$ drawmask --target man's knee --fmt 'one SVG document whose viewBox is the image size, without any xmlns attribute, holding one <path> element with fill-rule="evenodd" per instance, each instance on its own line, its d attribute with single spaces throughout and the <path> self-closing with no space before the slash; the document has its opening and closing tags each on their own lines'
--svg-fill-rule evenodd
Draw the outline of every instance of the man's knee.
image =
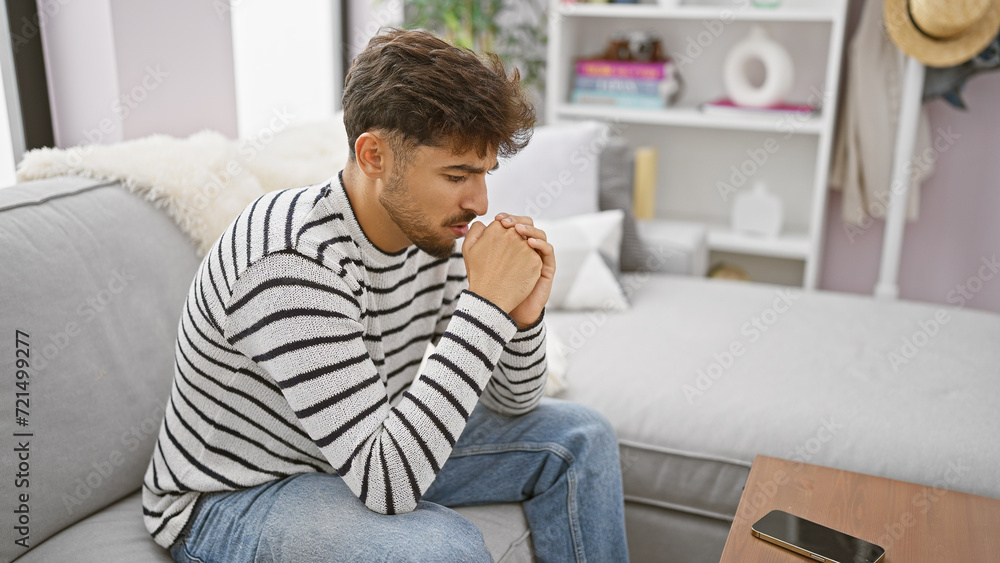
<svg viewBox="0 0 1000 563">
<path fill-rule="evenodd" d="M 485 563 L 491 563 L 493 559 L 486 546 L 481 530 L 474 523 L 452 510 L 430 503 L 420 502 L 417 510 L 426 510 L 431 512 L 425 522 L 413 530 L 412 539 L 407 542 L 407 548 L 403 554 L 406 561 L 418 562 L 431 561 L 445 561 Z"/>
<path fill-rule="evenodd" d="M 577 403 L 566 401 L 554 401 L 550 403 L 553 412 L 552 420 L 558 426 L 565 437 L 565 446 L 574 449 L 584 448 L 588 449 L 596 447 L 617 451 L 617 436 L 611 424 L 603 414 L 587 406 Z"/>
</svg>

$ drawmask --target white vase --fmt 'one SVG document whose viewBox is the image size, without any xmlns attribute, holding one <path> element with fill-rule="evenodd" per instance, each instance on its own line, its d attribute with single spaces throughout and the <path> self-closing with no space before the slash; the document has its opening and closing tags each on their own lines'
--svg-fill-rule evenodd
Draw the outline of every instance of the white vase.
<svg viewBox="0 0 1000 563">
<path fill-rule="evenodd" d="M 759 181 L 754 183 L 752 190 L 741 192 L 734 197 L 731 220 L 733 230 L 741 233 L 771 237 L 777 237 L 781 232 L 783 220 L 783 203 L 781 199 L 769 191 L 763 182 Z"/>
<path fill-rule="evenodd" d="M 771 39 L 761 26 L 753 26 L 749 35 L 731 48 L 724 63 L 723 76 L 726 93 L 735 104 L 750 107 L 769 107 L 783 102 L 792 89 L 794 77 L 794 70 L 791 56 L 781 44 Z M 763 66 L 765 74 L 763 81 L 760 85 L 754 85 L 747 75 L 747 64 L 755 59 Z"/>
</svg>

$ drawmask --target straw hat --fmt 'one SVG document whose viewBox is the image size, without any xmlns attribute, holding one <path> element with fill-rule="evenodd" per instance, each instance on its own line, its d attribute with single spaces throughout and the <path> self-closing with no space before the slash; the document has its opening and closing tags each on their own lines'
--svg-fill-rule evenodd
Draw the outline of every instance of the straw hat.
<svg viewBox="0 0 1000 563">
<path fill-rule="evenodd" d="M 1000 31 L 1000 0 L 884 0 L 884 20 L 890 38 L 903 52 L 928 66 L 943 67 L 959 64 L 969 60 L 983 50 Z"/>
</svg>

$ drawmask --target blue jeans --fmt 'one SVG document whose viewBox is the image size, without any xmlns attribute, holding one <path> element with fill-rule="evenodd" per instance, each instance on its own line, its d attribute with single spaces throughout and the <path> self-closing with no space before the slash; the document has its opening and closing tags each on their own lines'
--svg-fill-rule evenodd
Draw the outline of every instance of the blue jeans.
<svg viewBox="0 0 1000 563">
<path fill-rule="evenodd" d="M 177 562 L 193 562 L 426 561 L 492 562 L 478 526 L 447 507 L 523 501 L 538 562 L 579 562 L 614 563 L 627 561 L 622 485 L 616 437 L 605 417 L 588 408 L 574 403 L 546 398 L 532 413 L 509 418 L 477 405 L 451 456 L 412 513 L 387 516 L 370 511 L 335 474 L 302 473 L 244 490 L 203 494 L 188 525 L 169 552 Z"/>
</svg>

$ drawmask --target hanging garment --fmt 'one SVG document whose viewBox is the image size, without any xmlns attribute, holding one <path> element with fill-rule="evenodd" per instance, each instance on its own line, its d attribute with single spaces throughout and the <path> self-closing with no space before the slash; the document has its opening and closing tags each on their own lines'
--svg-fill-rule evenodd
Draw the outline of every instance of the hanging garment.
<svg viewBox="0 0 1000 563">
<path fill-rule="evenodd" d="M 856 33 L 849 46 L 845 96 L 838 123 L 830 181 L 831 188 L 843 190 L 842 217 L 845 222 L 857 225 L 867 224 L 871 218 L 883 218 L 889 203 L 893 163 L 905 62 L 904 56 L 890 40 L 883 23 L 883 6 L 881 0 L 866 0 Z M 933 171 L 936 154 L 933 149 L 927 110 L 922 106 L 913 156 L 910 161 L 910 186 L 906 215 L 911 221 L 917 218 L 919 202 L 919 186 Z"/>
</svg>

